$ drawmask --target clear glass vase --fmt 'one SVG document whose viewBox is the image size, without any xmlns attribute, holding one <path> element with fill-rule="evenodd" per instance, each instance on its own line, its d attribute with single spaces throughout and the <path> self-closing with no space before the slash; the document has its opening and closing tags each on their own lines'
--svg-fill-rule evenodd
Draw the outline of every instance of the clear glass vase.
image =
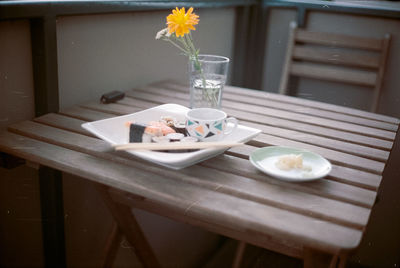
<svg viewBox="0 0 400 268">
<path fill-rule="evenodd" d="M 211 55 L 199 55 L 197 61 L 194 57 L 189 60 L 190 90 L 190 108 L 204 108 L 204 107 L 221 109 L 221 105 L 223 89 L 225 84 L 229 65 L 229 58 L 221 56 Z"/>
</svg>

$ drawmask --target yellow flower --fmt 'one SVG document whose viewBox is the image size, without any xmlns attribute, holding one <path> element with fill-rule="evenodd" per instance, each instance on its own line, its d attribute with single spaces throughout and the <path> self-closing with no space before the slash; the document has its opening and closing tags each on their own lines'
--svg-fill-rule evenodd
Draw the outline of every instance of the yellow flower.
<svg viewBox="0 0 400 268">
<path fill-rule="evenodd" d="M 194 25 L 198 24 L 199 20 L 199 16 L 194 13 L 192 13 L 194 8 L 190 7 L 186 14 L 185 12 L 185 8 L 184 7 L 179 10 L 176 6 L 176 9 L 172 10 L 172 14 L 168 15 L 167 17 L 167 21 L 168 29 L 170 34 L 175 33 L 177 37 L 184 36 L 184 34 L 186 34 L 190 32 L 190 30 L 195 30 L 195 29 Z"/>
</svg>

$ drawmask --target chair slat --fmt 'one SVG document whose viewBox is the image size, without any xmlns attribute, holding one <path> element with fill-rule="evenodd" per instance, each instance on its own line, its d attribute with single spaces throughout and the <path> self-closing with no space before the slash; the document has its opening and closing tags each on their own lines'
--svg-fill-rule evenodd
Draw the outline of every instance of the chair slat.
<svg viewBox="0 0 400 268">
<path fill-rule="evenodd" d="M 315 79 L 320 79 L 339 82 L 349 83 L 362 86 L 368 86 L 372 87 L 375 86 L 377 75 L 375 72 L 360 70 L 346 69 L 340 68 L 317 64 L 303 63 L 292 63 L 290 70 L 291 74 Z"/>
<path fill-rule="evenodd" d="M 301 29 L 297 29 L 296 34 L 296 41 L 311 43 L 315 44 L 328 45 L 339 47 L 355 48 L 373 50 L 381 50 L 383 46 L 382 41 L 383 40 L 372 38 L 358 37 L 346 35 L 330 33 L 318 32 L 314 32 L 308 31 Z"/>
<path fill-rule="evenodd" d="M 379 68 L 380 63 L 380 59 L 379 55 L 375 55 L 369 54 L 365 55 L 348 51 L 344 51 L 336 50 L 335 51 L 312 47 L 308 47 L 296 45 L 293 52 L 293 58 L 300 60 L 306 60 L 325 63 L 342 65 L 349 66 L 359 67 L 374 68 Z"/>
<path fill-rule="evenodd" d="M 386 34 L 383 40 L 383 48 L 382 55 L 380 60 L 380 64 L 381 68 L 379 68 L 377 75 L 377 80 L 374 92 L 373 102 L 371 110 L 375 112 L 378 108 L 380 99 L 380 94 L 382 89 L 383 83 L 383 78 L 385 71 L 387 63 L 389 48 L 391 39 L 391 35 L 390 34 Z"/>
<path fill-rule="evenodd" d="M 297 26 L 296 22 L 291 22 L 289 26 L 289 31 L 288 44 L 286 52 L 287 55 L 284 62 L 283 66 L 283 70 L 280 83 L 279 89 L 279 93 L 282 94 L 287 94 L 288 90 L 288 86 L 287 88 L 289 76 L 289 71 L 291 66 L 291 62 L 294 44 L 295 44 L 295 37 Z"/>
</svg>

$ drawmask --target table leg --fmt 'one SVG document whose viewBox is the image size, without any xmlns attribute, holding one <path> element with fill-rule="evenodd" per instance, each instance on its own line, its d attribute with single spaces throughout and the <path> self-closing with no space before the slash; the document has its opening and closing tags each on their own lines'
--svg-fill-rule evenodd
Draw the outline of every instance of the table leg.
<svg viewBox="0 0 400 268">
<path fill-rule="evenodd" d="M 105 246 L 103 252 L 104 259 L 103 259 L 100 267 L 109 268 L 107 267 L 112 267 L 118 250 L 120 244 L 122 240 L 122 234 L 118 228 L 117 222 L 113 221 L 110 233 L 109 233 L 107 241 Z"/>
<path fill-rule="evenodd" d="M 338 262 L 338 256 L 329 254 L 319 251 L 313 249 L 305 248 L 304 251 L 304 257 L 303 255 L 304 263 L 304 268 L 318 268 L 323 267 L 336 268 L 336 266 Z"/>
<path fill-rule="evenodd" d="M 101 195 L 103 200 L 109 209 L 114 218 L 118 224 L 119 229 L 121 230 L 126 237 L 129 243 L 132 245 L 137 257 L 138 257 L 144 267 L 149 267 L 153 268 L 161 267 L 152 249 L 134 216 L 132 212 L 131 207 L 123 204 L 118 203 L 113 201 L 108 192 L 108 187 L 101 185 L 96 184 L 95 186 Z"/>
<path fill-rule="evenodd" d="M 241 264 L 243 257 L 245 249 L 247 244 L 246 243 L 242 241 L 238 241 L 238 245 L 236 251 L 236 252 L 232 266 L 232 268 L 239 268 Z"/>
<path fill-rule="evenodd" d="M 39 175 L 40 201 L 41 207 L 42 227 L 43 249 L 45 267 L 59 267 L 61 268 L 66 267 L 65 244 L 64 225 L 63 193 L 62 190 L 62 174 L 60 171 L 44 166 L 40 166 L 38 171 Z"/>
</svg>

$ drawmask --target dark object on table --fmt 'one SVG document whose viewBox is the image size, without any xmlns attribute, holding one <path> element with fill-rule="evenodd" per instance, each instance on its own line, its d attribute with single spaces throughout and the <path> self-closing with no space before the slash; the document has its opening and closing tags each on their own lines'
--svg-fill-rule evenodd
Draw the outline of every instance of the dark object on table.
<svg viewBox="0 0 400 268">
<path fill-rule="evenodd" d="M 101 98 L 100 101 L 105 104 L 112 103 L 124 98 L 125 94 L 124 92 L 118 91 L 112 91 L 112 92 L 104 94 Z"/>
</svg>

